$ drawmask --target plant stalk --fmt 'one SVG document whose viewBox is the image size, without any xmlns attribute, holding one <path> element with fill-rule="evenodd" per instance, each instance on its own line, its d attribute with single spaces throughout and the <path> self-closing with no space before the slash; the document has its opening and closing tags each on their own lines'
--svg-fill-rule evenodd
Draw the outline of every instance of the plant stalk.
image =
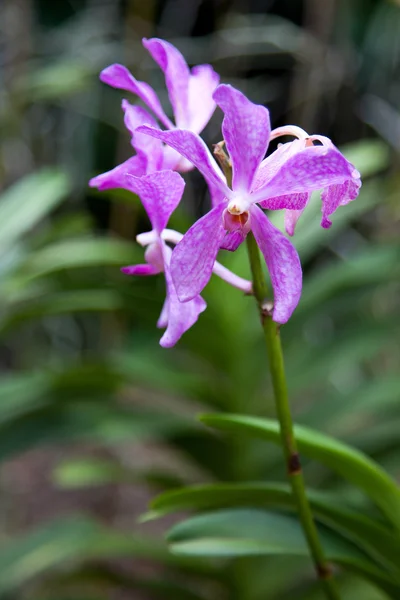
<svg viewBox="0 0 400 600">
<path fill-rule="evenodd" d="M 254 295 L 258 305 L 266 343 L 270 370 L 272 379 L 276 408 L 286 463 L 288 475 L 300 520 L 315 567 L 317 574 L 328 600 L 340 600 L 340 596 L 333 578 L 332 569 L 325 556 L 307 497 L 302 469 L 296 440 L 294 435 L 293 424 L 288 396 L 279 326 L 271 318 L 271 304 L 268 300 L 268 289 L 263 272 L 258 246 L 251 231 L 247 236 L 247 246 L 252 274 Z"/>
</svg>

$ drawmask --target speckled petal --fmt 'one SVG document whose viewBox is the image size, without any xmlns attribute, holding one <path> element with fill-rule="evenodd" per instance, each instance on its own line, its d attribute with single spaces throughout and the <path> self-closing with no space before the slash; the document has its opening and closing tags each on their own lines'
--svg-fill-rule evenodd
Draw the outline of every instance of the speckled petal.
<svg viewBox="0 0 400 600">
<path fill-rule="evenodd" d="M 223 136 L 232 162 L 233 174 L 232 186 L 234 190 L 243 191 L 250 191 L 254 176 L 265 155 L 268 145 L 270 133 L 270 120 L 268 110 L 263 106 L 253 104 L 239 91 L 228 85 L 219 85 L 213 96 L 217 104 L 225 112 L 222 127 Z"/>
<path fill-rule="evenodd" d="M 142 132 L 161 140 L 180 153 L 185 158 L 191 162 L 202 174 L 206 180 L 214 189 L 218 189 L 223 197 L 230 194 L 231 192 L 225 182 L 225 179 L 223 175 L 202 139 L 198 135 L 186 130 L 161 131 L 148 126 L 142 126 L 138 128 L 138 132 Z"/>
<path fill-rule="evenodd" d="M 165 314 L 163 319 L 164 310 L 167 310 L 167 328 L 160 341 L 161 346 L 167 348 L 174 346 L 183 334 L 197 321 L 199 316 L 206 308 L 206 302 L 198 295 L 188 302 L 181 303 L 178 299 L 172 279 L 169 266 L 171 254 L 171 249 L 164 244 L 163 246 L 166 284 L 167 288 L 167 299 L 160 317 L 158 324 L 159 325 L 160 321 L 165 323 Z"/>
<path fill-rule="evenodd" d="M 216 108 L 216 104 L 212 96 L 215 89 L 218 86 L 220 77 L 210 65 L 200 65 L 193 67 L 189 80 L 189 93 L 188 98 L 189 120 L 187 128 L 196 133 L 200 133 L 209 121 Z"/>
<path fill-rule="evenodd" d="M 171 265 L 172 278 L 180 301 L 185 302 L 192 299 L 200 293 L 209 281 L 217 254 L 225 234 L 222 215 L 225 208 L 225 204 L 220 204 L 195 223 L 187 232 L 175 248 L 172 254 Z"/>
<path fill-rule="evenodd" d="M 90 187 L 98 188 L 101 192 L 103 190 L 119 188 L 130 189 L 126 181 L 126 174 L 128 173 L 140 177 L 146 174 L 147 160 L 142 156 L 137 155 L 131 158 L 109 171 L 92 178 L 89 182 Z"/>
<path fill-rule="evenodd" d="M 103 70 L 100 74 L 101 81 L 115 88 L 128 91 L 139 97 L 153 112 L 162 123 L 168 128 L 172 128 L 173 125 L 166 115 L 162 107 L 157 95 L 150 85 L 144 82 L 140 82 L 134 78 L 127 68 L 119 64 L 113 64 Z"/>
<path fill-rule="evenodd" d="M 160 233 L 166 226 L 170 216 L 180 202 L 184 189 L 185 183 L 181 176 L 177 173 L 172 171 L 161 171 L 142 177 L 135 177 L 131 175 L 126 176 L 127 186 L 133 192 L 139 195 L 151 222 L 153 228 Z"/>
<path fill-rule="evenodd" d="M 302 287 L 302 271 L 299 257 L 296 250 L 289 240 L 275 227 L 271 223 L 259 207 L 251 206 L 251 225 L 254 236 L 264 256 L 269 272 L 274 293 L 273 321 L 284 325 L 290 318 L 300 299 Z"/>
<path fill-rule="evenodd" d="M 322 203 L 322 217 L 321 224 L 323 228 L 328 228 L 332 225 L 332 221 L 328 217 L 335 212 L 338 207 L 346 204 L 353 200 L 358 196 L 361 183 L 360 179 L 346 180 L 343 184 L 338 184 L 327 187 L 329 188 L 324 189 L 321 195 Z"/>
<path fill-rule="evenodd" d="M 149 39 L 143 38 L 143 45 L 149 52 L 153 58 L 164 72 L 166 84 L 170 101 L 174 112 L 176 126 L 180 128 L 188 128 L 190 119 L 188 98 L 189 94 L 189 83 L 190 71 L 184 58 L 180 52 L 170 43 L 160 39 L 155 38 Z"/>
<path fill-rule="evenodd" d="M 261 202 L 267 199 L 294 193 L 310 192 L 331 185 L 341 183 L 348 179 L 357 178 L 357 172 L 337 149 L 320 146 L 314 146 L 305 148 L 284 162 L 273 178 L 251 195 L 254 202 Z"/>
<path fill-rule="evenodd" d="M 244 241 L 246 236 L 240 231 L 236 231 L 232 232 L 227 232 L 220 246 L 220 249 L 227 250 L 232 252 L 236 250 Z"/>
</svg>

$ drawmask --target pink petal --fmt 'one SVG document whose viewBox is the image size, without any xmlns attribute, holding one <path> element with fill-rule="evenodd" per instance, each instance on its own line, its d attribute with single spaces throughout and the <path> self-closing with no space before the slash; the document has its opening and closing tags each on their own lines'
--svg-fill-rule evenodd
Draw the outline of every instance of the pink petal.
<svg viewBox="0 0 400 600">
<path fill-rule="evenodd" d="M 139 155 L 143 156 L 147 160 L 146 174 L 151 173 L 161 169 L 163 160 L 163 146 L 161 141 L 146 135 L 136 132 L 137 127 L 147 124 L 157 128 L 158 126 L 154 118 L 143 108 L 137 105 L 130 104 L 127 100 L 122 100 L 122 108 L 124 112 L 124 121 L 126 128 L 130 131 L 132 138 L 132 145 Z"/>
<path fill-rule="evenodd" d="M 183 334 L 197 321 L 199 316 L 206 308 L 206 303 L 199 295 L 187 302 L 183 303 L 179 302 L 172 279 L 169 266 L 171 258 L 171 249 L 164 244 L 163 246 L 166 284 L 167 288 L 167 298 L 162 311 L 158 324 L 163 321 L 164 311 L 168 310 L 167 319 L 167 328 L 160 341 L 160 345 L 167 348 L 174 346 Z"/>
<path fill-rule="evenodd" d="M 202 139 L 197 135 L 189 131 L 176 129 L 169 131 L 161 131 L 148 126 L 140 126 L 137 131 L 142 132 L 161 140 L 177 151 L 185 158 L 191 162 L 203 175 L 207 182 L 214 189 L 218 189 L 224 197 L 231 194 L 231 192 L 225 182 L 225 179 L 223 175 Z"/>
<path fill-rule="evenodd" d="M 219 76 L 210 65 L 200 65 L 193 67 L 189 80 L 189 92 L 188 99 L 189 119 L 188 128 L 195 133 L 200 133 L 209 121 L 216 108 L 216 104 L 212 96 L 215 89 L 218 86 L 220 78 Z"/>
<path fill-rule="evenodd" d="M 222 214 L 225 208 L 223 203 L 214 208 L 191 227 L 173 250 L 171 262 L 171 274 L 180 301 L 185 302 L 192 299 L 200 293 L 210 279 L 214 263 L 221 243 L 225 235 Z"/>
<path fill-rule="evenodd" d="M 150 53 L 152 57 L 157 63 L 163 71 L 165 75 L 165 79 L 170 101 L 174 111 L 176 126 L 180 128 L 187 128 L 189 124 L 189 117 L 188 94 L 190 71 L 186 62 L 181 53 L 171 44 L 167 42 L 156 38 L 149 39 L 143 38 L 143 45 Z"/>
<path fill-rule="evenodd" d="M 148 264 L 138 264 L 140 265 L 135 265 L 124 267 L 120 269 L 124 274 L 131 275 L 145 276 L 154 275 L 160 273 L 160 270 L 152 265 Z"/>
<path fill-rule="evenodd" d="M 126 181 L 126 174 L 128 173 L 140 177 L 146 173 L 147 161 L 143 156 L 138 155 L 131 158 L 109 171 L 92 178 L 89 182 L 90 187 L 95 187 L 102 191 L 103 190 L 119 188 L 130 189 Z"/>
<path fill-rule="evenodd" d="M 285 213 L 284 221 L 285 225 L 285 229 L 288 234 L 288 235 L 293 236 L 294 234 L 296 225 L 299 219 L 303 212 L 303 209 L 299 210 L 286 210 Z"/>
<path fill-rule="evenodd" d="M 308 192 L 335 184 L 342 183 L 347 179 L 355 177 L 355 169 L 337 149 L 320 146 L 315 146 L 305 148 L 292 156 L 282 164 L 271 180 L 264 182 L 263 186 L 252 193 L 253 202 L 261 202 L 270 198 L 288 195 L 294 193 L 303 193 Z"/>
<path fill-rule="evenodd" d="M 103 70 L 100 74 L 101 81 L 115 88 L 126 90 L 138 96 L 154 113 L 161 122 L 168 128 L 172 128 L 173 125 L 166 115 L 163 109 L 156 93 L 147 83 L 136 80 L 132 75 L 127 68 L 119 64 L 113 64 Z"/>
<path fill-rule="evenodd" d="M 321 224 L 323 228 L 328 228 L 332 225 L 332 221 L 328 217 L 335 212 L 338 207 L 346 204 L 355 199 L 358 195 L 361 184 L 360 179 L 350 179 L 341 184 L 332 185 L 323 190 L 321 195 L 322 203 L 322 219 Z"/>
<path fill-rule="evenodd" d="M 286 323 L 292 314 L 300 299 L 302 286 L 302 271 L 299 257 L 293 245 L 278 229 L 273 226 L 261 209 L 254 204 L 251 208 L 251 225 L 253 233 L 259 247 L 265 258 L 271 280 L 274 293 L 273 321 L 282 324 Z"/>
<path fill-rule="evenodd" d="M 177 173 L 172 171 L 161 171 L 141 177 L 137 177 L 130 175 L 126 175 L 127 185 L 132 192 L 138 194 L 150 219 L 153 228 L 160 233 L 166 226 L 170 216 L 180 202 L 184 189 L 185 183 L 181 176 Z"/>
<path fill-rule="evenodd" d="M 270 125 L 269 112 L 265 107 L 253 104 L 239 91 L 228 85 L 219 85 L 212 97 L 224 112 L 224 118 L 222 126 L 223 137 L 231 159 L 233 168 L 233 179 L 232 186 L 234 190 L 250 191 L 254 176 L 265 155 L 268 146 L 270 133 Z"/>
</svg>

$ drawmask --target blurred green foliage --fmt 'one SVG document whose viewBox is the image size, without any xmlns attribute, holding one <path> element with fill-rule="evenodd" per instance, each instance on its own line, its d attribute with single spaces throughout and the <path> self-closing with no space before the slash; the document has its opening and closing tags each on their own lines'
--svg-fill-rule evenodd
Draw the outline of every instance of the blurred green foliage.
<svg viewBox="0 0 400 600">
<path fill-rule="evenodd" d="M 102 0 L 52 3 L 47 0 L 3 0 L 1 29 L 0 156 L 0 330 L 1 334 L 0 419 L 0 598 L 25 600 L 130 598 L 173 598 L 185 600 L 321 598 L 293 511 L 279 449 L 259 437 L 213 433 L 195 417 L 203 412 L 239 413 L 272 419 L 275 411 L 254 302 L 215 278 L 204 292 L 209 308 L 173 351 L 160 349 L 155 325 L 164 293 L 162 278 L 134 279 L 121 275 L 118 267 L 138 261 L 143 253 L 132 241 L 148 225 L 137 198 L 120 191 L 98 194 L 86 188 L 89 177 L 129 157 L 128 136 L 123 129 L 118 93 L 97 83 L 98 70 L 116 60 L 126 63 L 140 78 L 151 81 L 165 101 L 161 78 L 141 47 L 140 37 L 158 35 L 176 43 L 191 63 L 211 61 L 224 80 L 233 82 L 254 100 L 269 105 L 274 126 L 293 120 L 303 127 L 331 136 L 364 176 L 360 199 L 339 210 L 329 231 L 319 228 L 319 201 L 312 202 L 299 223 L 294 241 L 302 259 L 305 276 L 303 298 L 291 321 L 282 330 L 292 404 L 299 424 L 336 437 L 369 456 L 348 464 L 348 452 L 328 455 L 302 447 L 310 497 L 329 556 L 338 564 L 337 575 L 343 599 L 379 600 L 399 597 L 398 540 L 389 521 L 396 512 L 381 489 L 383 468 L 395 479 L 399 477 L 399 221 L 398 188 L 400 104 L 399 3 L 382 0 L 340 2 L 312 0 L 297 3 L 266 1 L 147 2 Z M 196 172 L 187 176 L 184 208 L 174 216 L 172 226 L 183 231 L 207 205 L 205 186 Z M 234 271 L 249 277 L 245 249 L 221 258 Z M 163 534 L 174 520 L 153 520 L 170 512 L 205 512 L 173 527 L 166 542 Z M 217 112 L 204 134 L 208 144 L 219 141 L 220 116 Z M 365 465 L 377 475 L 363 486 Z M 208 552 L 211 535 L 215 558 L 197 556 Z M 148 498 L 162 491 L 146 515 Z M 273 214 L 274 223 L 282 226 L 282 214 Z"/>
</svg>

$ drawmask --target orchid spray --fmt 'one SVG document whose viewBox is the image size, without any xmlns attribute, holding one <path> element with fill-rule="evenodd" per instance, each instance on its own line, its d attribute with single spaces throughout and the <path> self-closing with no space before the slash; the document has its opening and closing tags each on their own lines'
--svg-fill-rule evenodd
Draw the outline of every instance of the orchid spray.
<svg viewBox="0 0 400 600">
<path fill-rule="evenodd" d="M 254 294 L 257 303 L 266 344 L 287 471 L 300 520 L 316 570 L 327 597 L 333 600 L 339 598 L 331 567 L 326 558 L 307 496 L 288 398 L 280 333 L 280 327 L 289 320 L 300 299 L 302 287 L 302 269 L 297 251 L 289 239 L 271 223 L 264 210 L 285 210 L 285 229 L 292 236 L 297 222 L 315 190 L 322 190 L 322 226 L 326 228 L 332 224 L 330 218 L 337 208 L 356 198 L 361 184 L 359 173 L 335 147 L 329 139 L 322 136 L 311 136 L 298 127 L 292 126 L 271 130 L 269 112 L 265 107 L 254 104 L 239 91 L 228 85 L 218 85 L 218 77 L 209 65 L 196 66 L 191 72 L 180 53 L 170 44 L 161 40 L 144 40 L 144 45 L 164 72 L 175 119 L 175 124 L 166 116 L 154 91 L 147 84 L 137 81 L 122 65 L 113 65 L 101 72 L 102 81 L 135 94 L 145 103 L 165 129 L 161 130 L 154 118 L 144 109 L 124 101 L 125 123 L 131 135 L 136 155 L 112 171 L 94 178 L 90 184 L 100 188 L 123 187 L 139 195 L 151 222 L 152 230 L 137 237 L 137 241 L 146 248 L 145 256 L 146 264 L 124 267 L 123 272 L 132 275 L 151 275 L 163 272 L 166 280 L 166 300 L 157 325 L 167 328 L 160 342 L 163 347 L 172 347 L 207 307 L 200 294 L 214 272 L 246 294 Z M 208 183 L 213 207 L 183 235 L 167 228 L 168 219 L 182 198 L 184 183 L 177 171 L 183 172 L 196 167 Z M 215 261 L 221 249 L 234 251 L 246 240 L 252 276 L 252 284 L 235 275 Z M 222 140 L 214 152 L 222 167 L 220 167 L 199 135 L 217 105 L 223 110 Z M 269 140 L 288 135 L 297 139 L 283 144 L 267 156 Z M 273 302 L 263 273 L 260 251 L 265 260 L 272 281 Z"/>
</svg>

